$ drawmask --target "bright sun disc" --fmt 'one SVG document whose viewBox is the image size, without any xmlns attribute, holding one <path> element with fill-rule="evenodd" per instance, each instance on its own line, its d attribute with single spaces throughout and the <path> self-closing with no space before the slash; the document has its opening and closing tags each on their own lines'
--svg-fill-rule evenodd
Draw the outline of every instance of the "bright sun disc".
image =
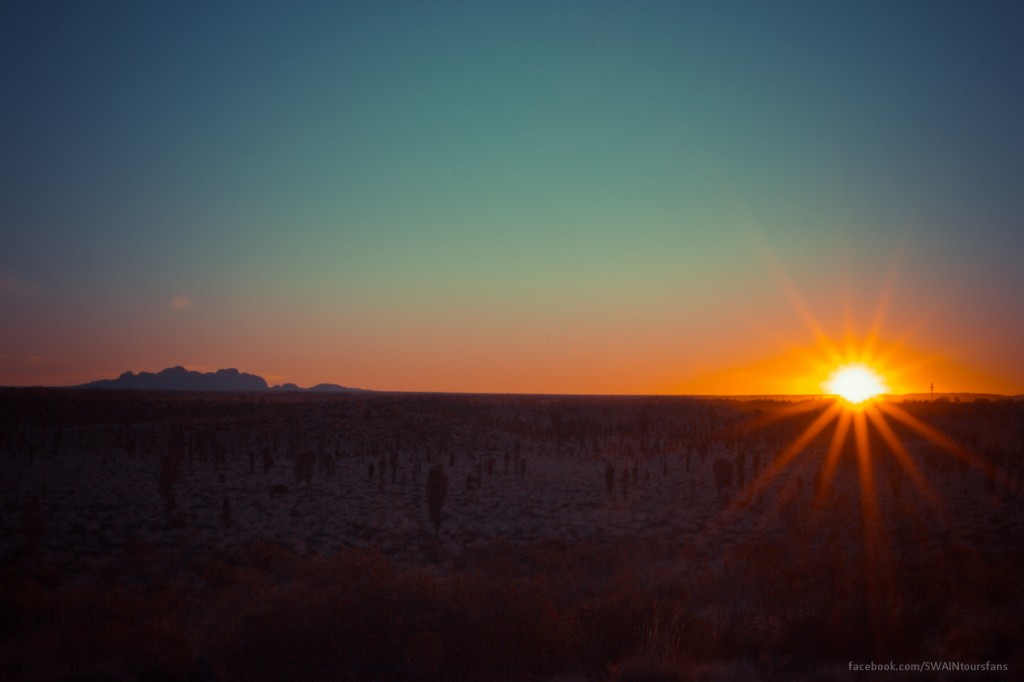
<svg viewBox="0 0 1024 682">
<path fill-rule="evenodd" d="M 861 403 L 888 390 L 877 373 L 869 367 L 858 364 L 853 364 L 840 367 L 835 370 L 824 385 L 827 392 L 841 397 L 850 403 L 855 404 Z"/>
</svg>

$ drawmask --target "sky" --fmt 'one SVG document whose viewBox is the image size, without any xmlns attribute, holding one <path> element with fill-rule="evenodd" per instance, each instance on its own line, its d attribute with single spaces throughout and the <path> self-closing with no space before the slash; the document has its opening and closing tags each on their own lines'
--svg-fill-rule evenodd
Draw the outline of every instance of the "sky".
<svg viewBox="0 0 1024 682">
<path fill-rule="evenodd" d="M 725 394 L 814 393 L 839 360 L 863 359 L 881 367 L 892 391 L 1024 392 L 1024 50 L 1018 37 L 1024 11 L 1014 2 L 307 2 L 8 2 L 0 10 L 0 385 L 67 385 L 177 365 L 208 371 L 231 366 L 278 383 L 335 383 L 378 390 L 554 393 Z"/>
</svg>

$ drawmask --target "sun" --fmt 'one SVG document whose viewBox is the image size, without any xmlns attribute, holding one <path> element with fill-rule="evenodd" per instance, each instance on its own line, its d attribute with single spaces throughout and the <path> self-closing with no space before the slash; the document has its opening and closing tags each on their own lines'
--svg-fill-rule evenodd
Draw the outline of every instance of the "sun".
<svg viewBox="0 0 1024 682">
<path fill-rule="evenodd" d="M 882 379 L 876 371 L 864 364 L 846 364 L 835 369 L 823 386 L 828 393 L 840 396 L 850 404 L 857 405 L 889 390 Z"/>
</svg>

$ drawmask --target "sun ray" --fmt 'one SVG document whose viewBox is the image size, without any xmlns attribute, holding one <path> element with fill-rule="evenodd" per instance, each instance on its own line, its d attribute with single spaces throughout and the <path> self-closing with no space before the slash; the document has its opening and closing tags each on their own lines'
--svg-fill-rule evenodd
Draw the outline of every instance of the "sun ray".
<svg viewBox="0 0 1024 682">
<path fill-rule="evenodd" d="M 839 460 L 840 455 L 850 428 L 853 413 L 849 410 L 844 410 L 839 414 L 836 427 L 823 467 L 821 484 L 816 492 L 815 499 L 816 506 L 820 506 L 826 497 Z"/>
<path fill-rule="evenodd" d="M 883 284 L 878 303 L 868 328 L 861 354 L 860 360 L 864 362 L 871 362 L 874 358 L 884 324 L 889 311 L 898 273 L 900 259 L 896 259 L 890 267 Z"/>
<path fill-rule="evenodd" d="M 791 464 L 804 452 L 807 445 L 842 412 L 834 400 L 798 437 L 771 462 L 766 464 L 760 473 L 734 497 L 704 532 L 712 536 L 720 529 L 745 512 L 750 505 L 756 502 L 761 492 L 767 487 L 788 473 L 779 496 L 775 502 L 774 509 L 781 509 L 793 495 L 790 483 L 793 475 Z M 788 406 L 782 410 L 790 416 L 806 413 L 821 408 L 821 401 L 804 401 L 809 406 L 794 410 L 794 406 Z M 766 508 L 761 513 L 754 531 L 760 531 L 771 523 L 770 509 Z M 754 423 L 763 423 L 763 418 Z M 769 423 L 774 423 L 780 420 L 773 420 Z"/>
<path fill-rule="evenodd" d="M 785 468 L 799 454 L 803 451 L 806 447 L 838 414 L 840 409 L 837 403 L 833 403 L 820 415 L 783 451 L 772 465 L 773 469 L 780 470 Z"/>
<path fill-rule="evenodd" d="M 877 407 L 873 404 L 866 412 L 869 419 L 898 460 L 911 479 L 932 506 L 938 510 L 942 509 L 938 496 L 918 466 Z"/>
<path fill-rule="evenodd" d="M 884 649 L 887 631 L 890 627 L 887 604 L 891 591 L 892 559 L 887 542 L 877 496 L 868 424 L 867 410 L 854 410 L 853 416 L 858 465 L 864 544 L 863 560 L 866 583 L 865 597 L 868 601 L 875 649 L 880 651 Z"/>
<path fill-rule="evenodd" d="M 787 298 L 798 314 L 801 320 L 811 333 L 817 346 L 824 351 L 829 361 L 834 364 L 842 361 L 842 355 L 809 308 L 796 288 L 782 270 L 775 265 L 772 269 L 778 283 Z"/>
<path fill-rule="evenodd" d="M 931 356 L 918 357 L 912 360 L 902 359 L 899 364 L 893 364 L 892 359 L 899 351 L 900 347 L 896 341 L 879 352 L 875 359 L 873 364 L 884 369 L 885 375 L 890 378 L 895 392 L 904 392 L 907 385 L 906 377 L 912 377 L 920 370 L 935 362 L 935 358 Z"/>
<path fill-rule="evenodd" d="M 770 463 L 766 465 L 764 469 L 751 484 L 744 494 L 747 499 L 752 498 L 783 473 L 793 460 L 804 451 L 807 445 L 833 420 L 837 417 L 841 409 L 837 402 L 833 402 L 799 436 Z"/>
<path fill-rule="evenodd" d="M 793 473 L 792 467 L 782 482 L 780 491 L 771 507 L 765 506 L 761 511 L 752 529 L 752 533 L 756 535 L 770 529 L 776 518 L 772 516 L 772 511 L 780 511 L 793 499 L 795 492 L 792 485 Z M 738 495 L 733 501 L 719 516 L 709 529 L 712 534 L 729 523 L 735 518 L 744 513 L 747 506 L 756 502 L 756 496 L 752 493 L 748 494 L 746 489 L 743 495 Z"/>
<path fill-rule="evenodd" d="M 997 473 L 992 466 L 966 449 L 938 430 L 922 421 L 897 405 L 891 403 L 881 402 L 878 407 L 884 412 L 913 430 L 935 445 L 947 451 L 960 460 L 987 476 L 993 476 Z"/>
<path fill-rule="evenodd" d="M 748 422 L 744 422 L 741 427 L 745 430 L 755 430 L 778 423 L 803 414 L 817 410 L 821 408 L 821 401 L 817 400 L 804 400 L 799 402 L 789 404 L 779 409 L 758 417 Z"/>
<path fill-rule="evenodd" d="M 862 509 L 865 520 L 865 528 L 874 530 L 877 526 L 877 506 L 872 469 L 869 436 L 866 417 L 863 411 L 854 411 L 852 414 L 857 456 L 859 480 L 860 484 Z"/>
<path fill-rule="evenodd" d="M 854 318 L 854 310 L 853 301 L 848 283 L 844 283 L 843 290 L 843 357 L 850 358 L 857 356 L 857 347 L 858 343 L 855 323 Z"/>
</svg>

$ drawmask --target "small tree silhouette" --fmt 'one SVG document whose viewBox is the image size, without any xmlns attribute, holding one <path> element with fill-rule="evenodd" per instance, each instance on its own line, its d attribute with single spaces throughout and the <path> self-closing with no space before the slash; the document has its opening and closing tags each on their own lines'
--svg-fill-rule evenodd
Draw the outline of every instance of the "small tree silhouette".
<svg viewBox="0 0 1024 682">
<path fill-rule="evenodd" d="M 441 464 L 437 463 L 432 466 L 428 473 L 426 488 L 428 511 L 432 522 L 435 527 L 435 537 L 438 533 L 442 517 L 442 511 L 447 493 L 448 478 Z"/>
<path fill-rule="evenodd" d="M 185 454 L 183 448 L 171 447 L 163 452 L 160 457 L 160 467 L 158 481 L 159 491 L 165 502 L 165 513 L 168 518 L 177 506 L 175 490 L 181 478 Z"/>
<path fill-rule="evenodd" d="M 732 484 L 733 474 L 733 464 L 723 457 L 719 457 L 713 463 L 712 468 L 718 493 L 720 497 L 723 495 L 725 488 L 727 488 Z"/>
</svg>

